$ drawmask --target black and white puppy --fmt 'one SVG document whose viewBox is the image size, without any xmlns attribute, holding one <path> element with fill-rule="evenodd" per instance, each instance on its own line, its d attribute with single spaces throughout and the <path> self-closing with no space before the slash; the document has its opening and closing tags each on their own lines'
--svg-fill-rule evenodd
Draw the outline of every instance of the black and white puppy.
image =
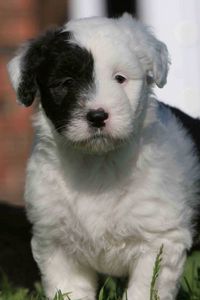
<svg viewBox="0 0 200 300">
<path fill-rule="evenodd" d="M 163 260 L 157 286 L 161 300 L 170 300 L 175 299 L 186 256 L 186 250 L 190 249 L 195 232 L 193 225 L 199 200 L 198 195 L 198 182 L 200 178 L 200 168 L 193 141 L 181 124 L 168 108 L 158 103 L 152 95 L 152 87 L 147 77 L 159 87 L 163 87 L 166 82 L 169 61 L 167 48 L 162 42 L 158 41 L 148 29 L 126 13 L 120 19 L 93 18 L 70 21 L 63 28 L 50 32 L 28 43 L 8 65 L 12 82 L 17 94 L 17 100 L 27 106 L 31 105 L 35 98 L 39 97 L 39 106 L 34 122 L 37 137 L 35 147 L 28 163 L 25 196 L 28 215 L 33 225 L 33 233 L 32 246 L 34 257 L 40 268 L 46 295 L 51 299 L 58 288 L 65 292 L 72 292 L 71 299 L 95 299 L 98 272 L 118 276 L 129 276 L 128 300 L 149 300 L 150 286 L 155 259 L 160 247 L 164 245 Z"/>
</svg>

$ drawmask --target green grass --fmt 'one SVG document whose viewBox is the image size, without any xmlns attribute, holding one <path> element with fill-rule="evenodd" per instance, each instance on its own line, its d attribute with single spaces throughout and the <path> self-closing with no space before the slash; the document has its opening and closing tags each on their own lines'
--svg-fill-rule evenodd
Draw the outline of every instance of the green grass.
<svg viewBox="0 0 200 300">
<path fill-rule="evenodd" d="M 181 285 L 179 294 L 176 300 L 200 300 L 200 250 L 192 253 L 188 258 L 185 266 L 185 270 L 181 281 Z M 0 285 L 0 300 L 47 300 L 44 295 L 41 284 L 37 283 L 35 285 L 35 290 L 31 292 L 24 288 L 19 288 L 17 289 L 12 286 L 6 276 L 3 276 L 3 279 Z M 121 300 L 124 291 L 125 281 L 120 279 L 116 279 L 108 277 L 104 281 L 100 290 L 97 296 L 98 300 Z M 159 275 L 160 267 L 162 263 L 162 255 L 163 247 L 161 247 L 156 259 L 153 272 L 151 284 L 150 296 L 150 300 L 159 300 L 158 292 L 156 289 L 156 282 Z M 63 294 L 59 290 L 53 300 L 64 300 L 64 296 L 70 300 L 70 294 L 61 295 Z"/>
<path fill-rule="evenodd" d="M 185 267 L 184 273 L 182 277 L 181 284 L 180 295 L 177 300 L 200 300 L 200 251 L 194 251 L 188 258 Z"/>
<path fill-rule="evenodd" d="M 162 262 L 163 246 L 163 244 L 160 248 L 159 253 L 157 254 L 153 270 L 152 278 L 150 288 L 150 300 L 160 300 L 160 299 L 157 288 L 156 287 L 157 280 L 159 276 L 161 266 Z"/>
</svg>

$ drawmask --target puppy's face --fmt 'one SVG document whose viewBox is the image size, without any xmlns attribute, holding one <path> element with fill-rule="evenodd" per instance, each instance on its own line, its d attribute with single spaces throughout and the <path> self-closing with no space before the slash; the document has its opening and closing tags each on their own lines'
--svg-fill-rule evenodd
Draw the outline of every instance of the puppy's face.
<svg viewBox="0 0 200 300">
<path fill-rule="evenodd" d="M 19 100 L 28 106 L 33 102 L 36 93 L 39 92 L 42 108 L 58 134 L 76 147 L 92 152 L 104 152 L 114 149 L 129 139 L 130 135 L 137 130 L 145 106 L 146 90 L 145 77 L 149 73 L 153 76 L 158 85 L 163 86 L 165 79 L 163 74 L 167 67 L 167 51 L 162 71 L 157 69 L 161 67 L 160 58 L 158 67 L 152 58 L 151 50 L 149 47 L 149 58 L 145 48 L 145 43 L 151 43 L 143 38 L 155 41 L 163 50 L 159 53 L 160 57 L 166 49 L 161 42 L 159 42 L 135 21 L 127 15 L 117 20 L 97 18 L 79 20 L 70 22 L 64 28 L 46 34 L 29 44 L 27 48 L 17 57 L 11 63 L 9 68 Z M 134 25 L 137 34 L 133 35 Z M 139 43 L 143 43 L 143 50 Z"/>
</svg>

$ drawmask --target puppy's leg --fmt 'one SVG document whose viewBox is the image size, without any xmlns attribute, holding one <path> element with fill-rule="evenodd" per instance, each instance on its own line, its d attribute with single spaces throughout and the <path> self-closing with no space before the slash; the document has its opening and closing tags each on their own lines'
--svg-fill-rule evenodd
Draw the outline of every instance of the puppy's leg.
<svg viewBox="0 0 200 300">
<path fill-rule="evenodd" d="M 164 246 L 161 267 L 158 278 L 157 283 L 157 287 L 160 300 L 175 300 L 178 289 L 180 276 L 181 276 L 186 256 L 186 252 L 183 245 L 176 243 L 167 243 L 167 245 L 163 242 Z M 127 292 L 128 300 L 150 300 L 150 288 L 156 256 L 159 251 L 159 246 L 156 253 L 156 250 L 153 251 L 149 249 L 142 254 L 134 265 L 131 267 L 129 283 Z"/>
<path fill-rule="evenodd" d="M 95 300 L 97 280 L 96 279 L 97 275 L 91 268 L 81 265 L 72 257 L 68 257 L 61 246 L 56 246 L 54 245 L 52 249 L 51 246 L 41 248 L 41 242 L 39 247 L 38 241 L 34 238 L 32 241 L 32 248 L 34 257 L 37 262 L 41 272 L 43 285 L 46 295 L 49 299 L 53 299 L 56 293 L 59 289 L 63 293 L 70 293 L 69 297 L 73 300 L 76 299 Z"/>
</svg>

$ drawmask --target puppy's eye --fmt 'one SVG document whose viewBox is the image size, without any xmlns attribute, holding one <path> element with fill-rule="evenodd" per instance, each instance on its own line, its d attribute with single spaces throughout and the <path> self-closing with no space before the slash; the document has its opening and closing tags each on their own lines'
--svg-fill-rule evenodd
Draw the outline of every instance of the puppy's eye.
<svg viewBox="0 0 200 300">
<path fill-rule="evenodd" d="M 52 89 L 62 88 L 66 88 L 70 87 L 73 83 L 74 82 L 73 78 L 69 77 L 65 78 L 62 80 L 55 81 L 49 85 L 49 88 Z"/>
<path fill-rule="evenodd" d="M 114 78 L 115 78 L 115 79 L 118 83 L 122 84 L 128 79 L 126 77 L 120 74 L 116 74 Z"/>
<path fill-rule="evenodd" d="M 73 83 L 73 79 L 71 78 L 65 78 L 64 80 L 55 82 L 53 83 L 49 86 L 51 95 L 52 95 L 54 102 L 59 105 L 62 104 L 63 100 L 65 99 L 68 94 L 68 92 Z"/>
<path fill-rule="evenodd" d="M 74 79 L 70 77 L 66 78 L 62 83 L 64 85 L 69 86 L 73 84 L 74 83 Z"/>
</svg>

